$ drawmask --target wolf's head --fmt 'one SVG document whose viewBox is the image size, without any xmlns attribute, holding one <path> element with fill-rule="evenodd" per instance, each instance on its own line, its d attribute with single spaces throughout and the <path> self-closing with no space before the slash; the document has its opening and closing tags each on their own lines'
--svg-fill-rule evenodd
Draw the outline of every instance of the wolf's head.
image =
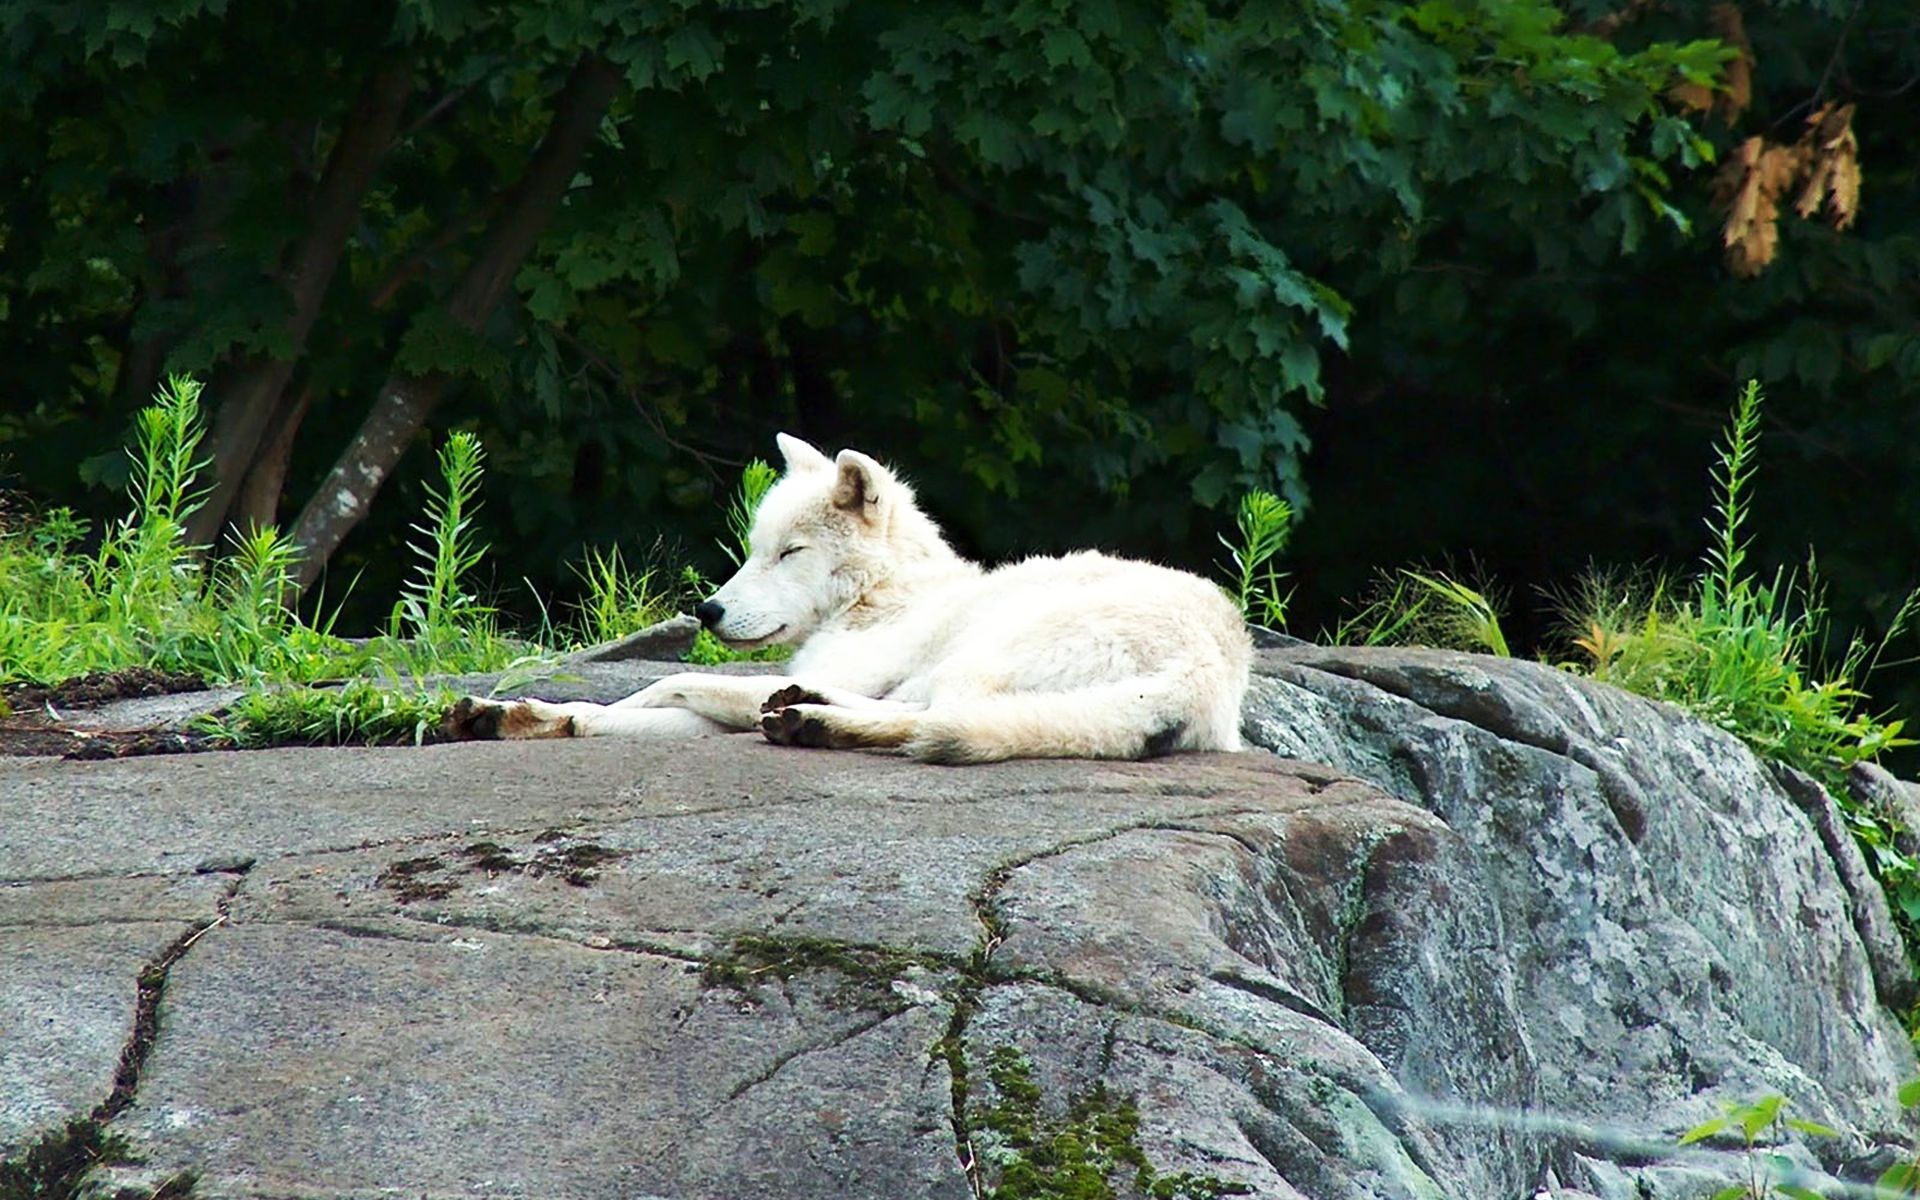
<svg viewBox="0 0 1920 1200">
<path fill-rule="evenodd" d="M 799 642 L 907 571 L 947 561 L 959 563 L 933 524 L 917 509 L 911 488 L 876 460 L 855 450 L 843 450 L 832 460 L 807 442 L 783 433 L 776 438 L 786 469 L 760 502 L 750 534 L 750 553 L 735 575 L 693 611 L 724 642 L 740 647 Z"/>
</svg>

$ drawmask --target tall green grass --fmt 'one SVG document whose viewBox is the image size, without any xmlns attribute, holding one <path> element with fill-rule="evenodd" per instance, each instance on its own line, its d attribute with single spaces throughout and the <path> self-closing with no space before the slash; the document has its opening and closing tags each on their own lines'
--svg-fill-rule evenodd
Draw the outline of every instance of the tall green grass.
<svg viewBox="0 0 1920 1200">
<path fill-rule="evenodd" d="M 1909 631 L 1920 606 L 1920 591 L 1908 595 L 1877 642 L 1854 633 L 1836 657 L 1830 653 L 1830 620 L 1816 562 L 1810 557 L 1804 570 L 1758 575 L 1749 568 L 1747 528 L 1760 431 L 1761 389 L 1751 380 L 1740 394 L 1716 452 L 1708 546 L 1695 577 L 1679 585 L 1661 576 L 1592 573 L 1562 610 L 1574 646 L 1585 658 L 1566 665 L 1640 694 L 1669 701 L 1735 734 L 1760 754 L 1807 772 L 1827 786 L 1894 907 L 1910 945 L 1920 945 L 1920 860 L 1900 849 L 1909 833 L 1892 815 L 1853 801 L 1844 778 L 1849 767 L 1909 743 L 1902 720 L 1870 708 L 1862 686 L 1892 641 Z"/>
<path fill-rule="evenodd" d="M 614 640 L 635 630 L 669 618 L 680 610 L 679 598 L 671 588 L 661 587 L 656 581 L 660 572 L 656 566 L 630 567 L 617 546 L 605 551 L 590 548 L 584 562 L 573 568 L 584 589 L 577 607 L 572 628 L 577 639 L 589 645 Z"/>
<path fill-rule="evenodd" d="M 127 513 L 109 525 L 89 553 L 87 524 L 63 509 L 0 526 L 0 683 L 52 683 L 87 674 L 139 667 L 192 674 L 214 682 L 301 682 L 354 675 L 378 666 L 395 673 L 492 670 L 508 665 L 527 653 L 526 645 L 501 636 L 467 584 L 484 551 L 472 542 L 471 516 L 480 477 L 480 447 L 470 435 L 455 434 L 441 454 L 441 478 L 414 547 L 420 567 L 397 604 L 386 636 L 358 642 L 333 635 L 331 617 L 303 618 L 289 602 L 297 552 L 291 542 L 271 526 L 234 535 L 221 556 L 187 542 L 186 524 L 202 500 L 200 386 L 175 376 L 136 417 Z"/>
<path fill-rule="evenodd" d="M 137 417 L 128 511 L 105 530 L 93 552 L 83 551 L 87 524 L 61 508 L 39 519 L 0 528 L 0 682 L 52 683 L 87 673 L 142 666 L 229 681 L 262 676 L 295 677 L 334 670 L 334 659 L 352 654 L 346 644 L 296 617 L 283 602 L 294 561 L 291 545 L 271 528 L 240 535 L 215 566 L 186 541 L 185 525 L 202 498 L 196 483 L 202 434 L 196 382 L 176 376 Z"/>
<path fill-rule="evenodd" d="M 475 582 L 487 556 L 475 526 L 486 456 L 474 435 L 456 431 L 439 449 L 436 474 L 409 547 L 415 563 L 379 635 L 361 640 L 336 636 L 332 616 L 303 617 L 291 602 L 298 550 L 271 526 L 236 534 L 220 555 L 187 543 L 186 526 L 200 503 L 203 431 L 197 382 L 175 376 L 137 416 L 126 514 L 106 528 L 90 551 L 88 525 L 66 509 L 0 521 L 0 683 L 47 683 L 139 666 L 252 687 L 228 712 L 202 724 L 202 730 L 234 745 L 302 741 L 418 740 L 426 736 L 426 714 L 443 709 L 451 697 L 418 681 L 425 675 L 502 671 L 536 676 L 554 651 L 607 641 L 672 615 L 689 593 L 704 593 L 707 584 L 688 568 L 677 587 L 658 585 L 659 567 L 631 567 L 617 550 L 591 551 L 576 569 L 584 591 L 573 612 L 526 639 L 509 636 Z M 749 465 L 727 511 L 734 544 L 721 546 L 737 563 L 744 556 L 753 516 L 777 473 L 758 459 Z M 742 657 L 709 638 L 689 658 L 720 662 Z M 346 679 L 347 686 L 308 689 L 296 685 Z M 746 657 L 781 657 L 784 647 Z"/>
<path fill-rule="evenodd" d="M 1837 657 L 1829 655 L 1830 619 L 1816 563 L 1810 558 L 1804 570 L 1759 575 L 1749 567 L 1747 528 L 1760 432 L 1761 389 L 1750 381 L 1740 394 L 1715 455 L 1708 547 L 1693 578 L 1678 585 L 1665 578 L 1595 574 L 1585 581 L 1563 613 L 1574 647 L 1586 656 L 1574 667 L 1632 691 L 1673 702 L 1739 736 L 1760 752 L 1832 782 L 1850 766 L 1910 741 L 1902 736 L 1903 722 L 1869 709 L 1861 686 L 1889 642 L 1910 628 L 1920 594 L 1909 595 L 1878 642 L 1853 635 Z"/>
<path fill-rule="evenodd" d="M 1502 623 L 1503 599 L 1494 585 L 1454 569 L 1403 569 L 1378 572 L 1368 596 L 1325 637 L 1334 645 L 1422 645 L 1511 657 L 1511 652 Z"/>
</svg>

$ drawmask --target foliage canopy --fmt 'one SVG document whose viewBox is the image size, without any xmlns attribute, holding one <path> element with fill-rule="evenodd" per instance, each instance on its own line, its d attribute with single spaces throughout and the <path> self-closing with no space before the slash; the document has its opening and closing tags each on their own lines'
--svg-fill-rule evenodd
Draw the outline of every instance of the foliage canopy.
<svg viewBox="0 0 1920 1200">
<path fill-rule="evenodd" d="M 1508 226 L 1577 227 L 1628 248 L 1677 210 L 1662 196 L 1668 169 L 1698 163 L 1708 148 L 1664 96 L 1677 83 L 1705 87 L 1732 51 L 1693 36 L 1627 46 L 1580 31 L 1540 0 L 1330 0 L 1289 8 L 1033 0 L 951 3 L 403 3 L 387 6 L 109 4 L 97 10 L 18 0 L 1 4 L 0 351 L 14 367 L 0 444 L 32 492 L 70 497 L 75 462 L 87 483 L 116 484 L 121 465 L 100 436 L 140 404 L 164 369 L 208 374 L 210 401 L 230 407 L 263 364 L 283 368 L 269 434 L 231 463 L 216 423 L 216 468 L 238 480 L 280 457 L 289 515 L 387 390 L 435 380 L 419 425 L 479 424 L 509 485 L 510 542 L 563 528 L 531 573 L 544 578 L 583 541 L 611 541 L 594 509 L 668 519 L 707 500 L 723 474 L 783 425 L 829 440 L 846 432 L 925 462 L 943 510 L 979 517 L 1005 497 L 1080 504 L 1089 493 L 1138 494 L 1170 528 L 1252 486 L 1305 503 L 1303 410 L 1327 395 L 1327 356 L 1350 348 L 1356 297 L 1409 274 L 1460 212 Z M 567 113 L 599 114 L 555 207 L 517 258 L 503 244 Z M 261 498 L 235 500 L 230 515 L 267 520 L 283 505 L 270 469 Z M 375 560 L 399 521 L 382 516 L 346 560 Z M 339 196 L 350 201 L 333 272 L 323 245 Z M 597 70 L 615 82 L 596 109 L 576 84 Z"/>
</svg>

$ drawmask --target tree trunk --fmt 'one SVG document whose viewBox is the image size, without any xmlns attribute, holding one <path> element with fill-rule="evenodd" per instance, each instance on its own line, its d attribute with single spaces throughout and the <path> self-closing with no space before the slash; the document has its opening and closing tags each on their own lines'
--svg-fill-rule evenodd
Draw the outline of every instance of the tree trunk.
<svg viewBox="0 0 1920 1200">
<path fill-rule="evenodd" d="M 297 432 L 311 404 L 312 390 L 310 386 L 284 392 L 269 423 L 269 433 L 258 450 L 235 499 L 232 511 L 234 527 L 247 531 L 274 524 Z"/>
<path fill-rule="evenodd" d="M 620 76 L 612 65 L 594 54 L 578 61 L 558 98 L 548 130 L 504 206 L 489 223 L 470 266 L 444 305 L 447 316 L 467 330 L 477 332 L 497 305 L 561 203 L 617 89 Z M 366 419 L 301 513 L 292 535 L 302 554 L 296 581 L 302 591 L 312 584 L 347 534 L 363 519 L 371 501 L 422 427 L 449 383 L 445 374 L 411 376 L 395 369 L 382 386 Z"/>
<path fill-rule="evenodd" d="M 371 68 L 325 167 L 312 201 L 310 222 L 304 238 L 290 250 L 281 275 L 294 306 L 285 328 L 291 352 L 284 359 L 257 355 L 239 364 L 221 381 L 218 411 L 212 430 L 213 488 L 188 525 L 189 544 L 208 545 L 217 538 L 263 443 L 271 443 L 274 418 L 291 410 L 280 401 L 324 300 L 358 216 L 363 199 L 391 145 L 412 86 L 411 68 L 402 59 L 388 56 Z"/>
</svg>

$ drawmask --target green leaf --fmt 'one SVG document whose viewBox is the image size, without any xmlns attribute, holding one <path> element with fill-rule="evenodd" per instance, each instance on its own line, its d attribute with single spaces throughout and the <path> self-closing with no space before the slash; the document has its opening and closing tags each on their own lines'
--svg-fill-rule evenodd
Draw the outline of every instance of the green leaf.
<svg viewBox="0 0 1920 1200">
<path fill-rule="evenodd" d="M 1876 1189 L 1882 1191 L 1890 1191 L 1898 1195 L 1920 1194 L 1920 1162 L 1910 1161 L 1897 1163 L 1883 1171 L 1876 1182 Z"/>
<path fill-rule="evenodd" d="M 1894 360 L 1908 340 L 1908 336 L 1900 333 L 1888 333 L 1875 336 L 1867 342 L 1865 353 L 1865 362 L 1868 370 L 1878 370 Z"/>
<path fill-rule="evenodd" d="M 1075 29 L 1065 26 L 1057 26 L 1046 33 L 1043 40 L 1043 54 L 1049 67 L 1058 68 L 1065 66 L 1087 66 L 1093 61 L 1086 41 Z"/>
<path fill-rule="evenodd" d="M 1677 1143 L 1682 1146 L 1690 1145 L 1714 1136 L 1727 1129 L 1731 1123 L 1730 1118 L 1723 1116 L 1710 1119 L 1691 1128 L 1681 1135 Z"/>
<path fill-rule="evenodd" d="M 1773 1094 L 1735 1110 L 1735 1115 L 1748 1141 L 1752 1141 L 1776 1119 L 1785 1101 L 1784 1095 Z"/>
<path fill-rule="evenodd" d="M 1916 1077 L 1901 1085 L 1897 1094 L 1899 1103 L 1904 1107 L 1913 1107 L 1920 1104 L 1920 1077 Z"/>
<path fill-rule="evenodd" d="M 1826 1137 L 1837 1137 L 1842 1136 L 1839 1131 L 1814 1121 L 1789 1116 L 1784 1122 L 1788 1127 L 1811 1136 Z"/>
<path fill-rule="evenodd" d="M 453 375 L 465 375 L 487 380 L 497 380 L 507 372 L 505 356 L 484 339 L 456 321 L 443 308 L 433 307 L 418 314 L 402 340 L 393 361 L 401 372 L 417 377 L 437 372 Z"/>
<path fill-rule="evenodd" d="M 723 47 L 703 25 L 691 24 L 676 30 L 666 38 L 664 46 L 664 61 L 670 70 L 683 73 L 695 80 L 704 80 L 720 69 Z"/>
</svg>

